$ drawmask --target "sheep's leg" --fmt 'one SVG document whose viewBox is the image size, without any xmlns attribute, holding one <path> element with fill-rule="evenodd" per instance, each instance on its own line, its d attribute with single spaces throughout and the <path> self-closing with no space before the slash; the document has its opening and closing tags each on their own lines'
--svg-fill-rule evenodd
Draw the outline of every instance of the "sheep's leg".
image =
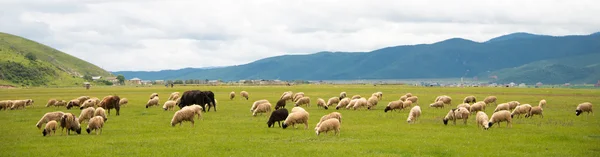
<svg viewBox="0 0 600 157">
<path fill-rule="evenodd" d="M 194 127 L 194 120 L 192 120 L 191 123 L 192 125 L 190 126 Z"/>
<path fill-rule="evenodd" d="M 308 123 L 305 123 L 305 130 L 308 129 L 309 125 L 308 127 Z"/>
</svg>

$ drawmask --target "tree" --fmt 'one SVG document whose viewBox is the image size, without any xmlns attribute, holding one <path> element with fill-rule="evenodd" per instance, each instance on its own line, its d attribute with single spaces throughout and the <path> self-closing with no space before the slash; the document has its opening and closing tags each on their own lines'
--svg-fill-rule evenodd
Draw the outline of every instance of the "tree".
<svg viewBox="0 0 600 157">
<path fill-rule="evenodd" d="M 124 85 L 125 77 L 123 75 L 119 74 L 116 78 L 119 82 L 119 84 Z"/>
<path fill-rule="evenodd" d="M 32 61 L 36 61 L 37 59 L 37 58 L 34 54 L 30 52 L 31 53 L 27 53 L 25 56 L 26 58 Z"/>
<path fill-rule="evenodd" d="M 89 75 L 85 75 L 84 74 L 83 79 L 88 81 L 92 81 L 92 77 Z"/>
</svg>

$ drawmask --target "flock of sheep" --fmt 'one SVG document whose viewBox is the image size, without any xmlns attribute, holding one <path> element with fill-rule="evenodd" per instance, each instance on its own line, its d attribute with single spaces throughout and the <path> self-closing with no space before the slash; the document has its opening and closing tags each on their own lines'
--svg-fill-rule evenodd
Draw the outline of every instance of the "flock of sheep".
<svg viewBox="0 0 600 157">
<path fill-rule="evenodd" d="M 69 101 L 49 99 L 45 107 L 56 106 L 64 106 L 68 109 L 79 107 L 81 111 L 79 118 L 72 113 L 66 113 L 61 111 L 49 112 L 43 115 L 36 125 L 39 130 L 45 124 L 42 134 L 46 136 L 56 132 L 59 126 L 64 133 L 65 128 L 68 136 L 72 130 L 80 135 L 82 122 L 88 123 L 86 130 L 88 134 L 94 131 L 101 134 L 104 123 L 108 120 L 105 108 L 110 116 L 110 109 L 116 109 L 118 116 L 120 107 L 128 103 L 127 98 L 120 98 L 115 95 L 109 95 L 101 99 L 82 96 Z M 543 109 L 547 104 L 547 100 L 540 100 L 536 107 L 529 104 L 522 104 L 517 101 L 513 101 L 497 104 L 495 96 L 489 96 L 479 102 L 475 96 L 468 96 L 454 108 L 450 109 L 443 119 L 443 123 L 447 125 L 450 120 L 456 125 L 456 120 L 462 120 L 465 125 L 470 115 L 475 115 L 477 126 L 486 130 L 496 123 L 506 122 L 508 127 L 512 127 L 512 118 L 521 116 L 530 117 L 540 115 L 543 119 Z M 254 117 L 260 114 L 271 114 L 266 126 L 273 127 L 276 121 L 283 130 L 290 126 L 297 128 L 296 125 L 304 124 L 306 130 L 308 126 L 309 113 L 302 106 L 310 107 L 312 99 L 301 92 L 294 93 L 288 90 L 282 94 L 274 107 L 267 99 L 256 100 L 249 109 Z M 318 97 L 316 103 L 318 108 L 328 109 L 334 106 L 336 110 L 343 109 L 351 109 L 355 110 L 363 108 L 373 110 L 383 98 L 383 92 L 375 92 L 368 98 L 357 95 L 348 98 L 346 92 L 341 92 L 339 96 L 330 97 L 327 101 Z M 165 110 L 173 110 L 176 105 L 180 105 L 181 109 L 175 112 L 171 121 L 171 126 L 181 125 L 186 121 L 190 121 L 193 127 L 195 117 L 202 118 L 203 106 L 207 105 L 216 107 L 216 99 L 214 103 L 207 100 L 207 104 L 195 104 L 181 107 L 181 97 L 179 92 L 173 92 L 161 108 Z M 408 92 L 398 100 L 392 101 L 384 108 L 384 112 L 393 111 L 398 111 L 410 108 L 407 119 L 408 124 L 416 123 L 421 115 L 421 108 L 418 103 L 419 98 Z M 333 112 L 322 117 L 314 128 L 316 134 L 332 131 L 339 136 L 342 116 L 340 112 Z M 28 106 L 33 106 L 34 101 L 30 99 L 24 100 L 6 100 L 0 101 L 0 109 L 8 110 L 22 109 Z M 430 105 L 431 108 L 443 108 L 452 104 L 452 97 L 445 95 L 437 97 Z M 593 114 L 592 105 L 589 101 L 577 105 L 576 112 L 577 117 L 584 112 Z M 157 93 L 152 93 L 145 107 L 159 106 L 159 97 Z M 486 107 L 494 104 L 496 106 L 490 118 L 485 112 Z M 292 102 L 294 106 L 289 113 L 286 107 L 287 102 Z M 248 92 L 243 91 L 239 94 L 248 101 L 249 97 Z M 235 92 L 231 92 L 229 96 L 232 101 L 235 97 Z"/>
</svg>

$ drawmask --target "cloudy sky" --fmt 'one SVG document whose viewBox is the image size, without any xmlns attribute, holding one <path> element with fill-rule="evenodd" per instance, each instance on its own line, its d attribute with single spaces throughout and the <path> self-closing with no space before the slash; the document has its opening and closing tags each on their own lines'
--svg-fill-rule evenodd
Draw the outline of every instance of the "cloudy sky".
<svg viewBox="0 0 600 157">
<path fill-rule="evenodd" d="M 0 0 L 0 31 L 25 37 L 50 46 L 99 66 L 109 71 L 178 69 L 188 67 L 202 67 L 236 65 L 248 63 L 266 57 L 288 54 L 304 54 L 322 51 L 370 51 L 389 46 L 431 43 L 454 37 L 459 37 L 482 42 L 497 36 L 515 32 L 528 32 L 538 34 L 555 35 L 588 34 L 600 31 L 600 0 L 456 0 L 450 1 L 416 0 L 412 1 L 400 0 L 253 0 L 249 1 L 243 0 L 116 0 Z"/>
</svg>

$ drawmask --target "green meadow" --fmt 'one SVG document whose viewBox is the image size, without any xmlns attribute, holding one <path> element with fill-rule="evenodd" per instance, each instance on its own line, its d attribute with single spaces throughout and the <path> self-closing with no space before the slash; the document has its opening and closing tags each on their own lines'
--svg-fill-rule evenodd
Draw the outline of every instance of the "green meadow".
<svg viewBox="0 0 600 157">
<path fill-rule="evenodd" d="M 0 156 L 170 156 L 600 156 L 600 116 L 585 113 L 575 117 L 575 108 L 579 103 L 590 102 L 595 105 L 600 104 L 600 90 L 589 89 L 527 88 L 457 88 L 372 85 L 300 85 L 296 86 L 178 86 L 169 89 L 163 86 L 147 87 L 96 87 L 89 90 L 82 88 L 52 88 L 0 89 L 0 100 L 33 99 L 36 104 L 25 109 L 0 111 L 0 139 L 1 143 Z M 112 93 L 129 99 L 129 104 L 122 107 L 120 117 L 112 109 L 101 135 L 87 134 L 85 130 L 87 123 L 82 124 L 82 134 L 68 136 L 58 130 L 55 136 L 45 137 L 35 125 L 45 112 L 57 111 L 70 112 L 79 116 L 79 108 L 68 110 L 63 107 L 43 107 L 50 98 L 70 100 L 83 95 L 101 98 Z M 506 122 L 486 130 L 477 127 L 474 114 L 469 117 L 467 126 L 461 123 L 444 125 L 442 119 L 450 109 L 461 103 L 464 96 L 475 95 L 479 101 L 490 95 L 498 96 L 498 104 L 514 100 L 536 107 L 540 99 L 546 99 L 548 103 L 543 112 L 544 117 L 514 118 L 512 128 L 506 128 Z M 293 128 L 282 129 L 275 124 L 276 128 L 268 128 L 266 123 L 270 114 L 265 114 L 253 117 L 249 109 L 255 100 L 268 99 L 274 106 L 281 94 L 286 91 L 303 92 L 313 100 L 311 106 L 304 108 L 310 113 L 309 128 L 305 129 L 303 125 Z M 341 133 L 338 137 L 332 133 L 316 136 L 314 128 L 320 117 L 337 110 L 317 108 L 316 98 L 329 99 L 343 91 L 351 95 L 370 96 L 373 92 L 383 91 L 383 98 L 374 110 L 338 110 L 342 115 Z M 203 114 L 203 120 L 197 120 L 194 127 L 187 121 L 182 126 L 171 127 L 170 122 L 175 111 L 165 111 L 160 108 L 172 92 L 182 92 L 194 89 L 214 91 L 218 100 L 217 112 L 210 111 Z M 422 115 L 416 124 L 407 124 L 408 110 L 384 113 L 383 109 L 390 102 L 409 92 L 419 97 L 418 103 L 422 109 Z M 439 95 L 447 95 L 453 98 L 452 105 L 441 109 L 430 108 L 429 104 Z M 151 93 L 159 93 L 161 106 L 149 108 L 144 107 Z M 238 93 L 243 90 L 250 92 L 250 100 L 242 99 Z M 487 106 L 486 112 L 490 118 L 496 105 Z M 237 93 L 236 99 L 230 100 L 229 94 L 232 90 Z M 286 108 L 291 109 L 294 105 L 288 101 Z"/>
</svg>

